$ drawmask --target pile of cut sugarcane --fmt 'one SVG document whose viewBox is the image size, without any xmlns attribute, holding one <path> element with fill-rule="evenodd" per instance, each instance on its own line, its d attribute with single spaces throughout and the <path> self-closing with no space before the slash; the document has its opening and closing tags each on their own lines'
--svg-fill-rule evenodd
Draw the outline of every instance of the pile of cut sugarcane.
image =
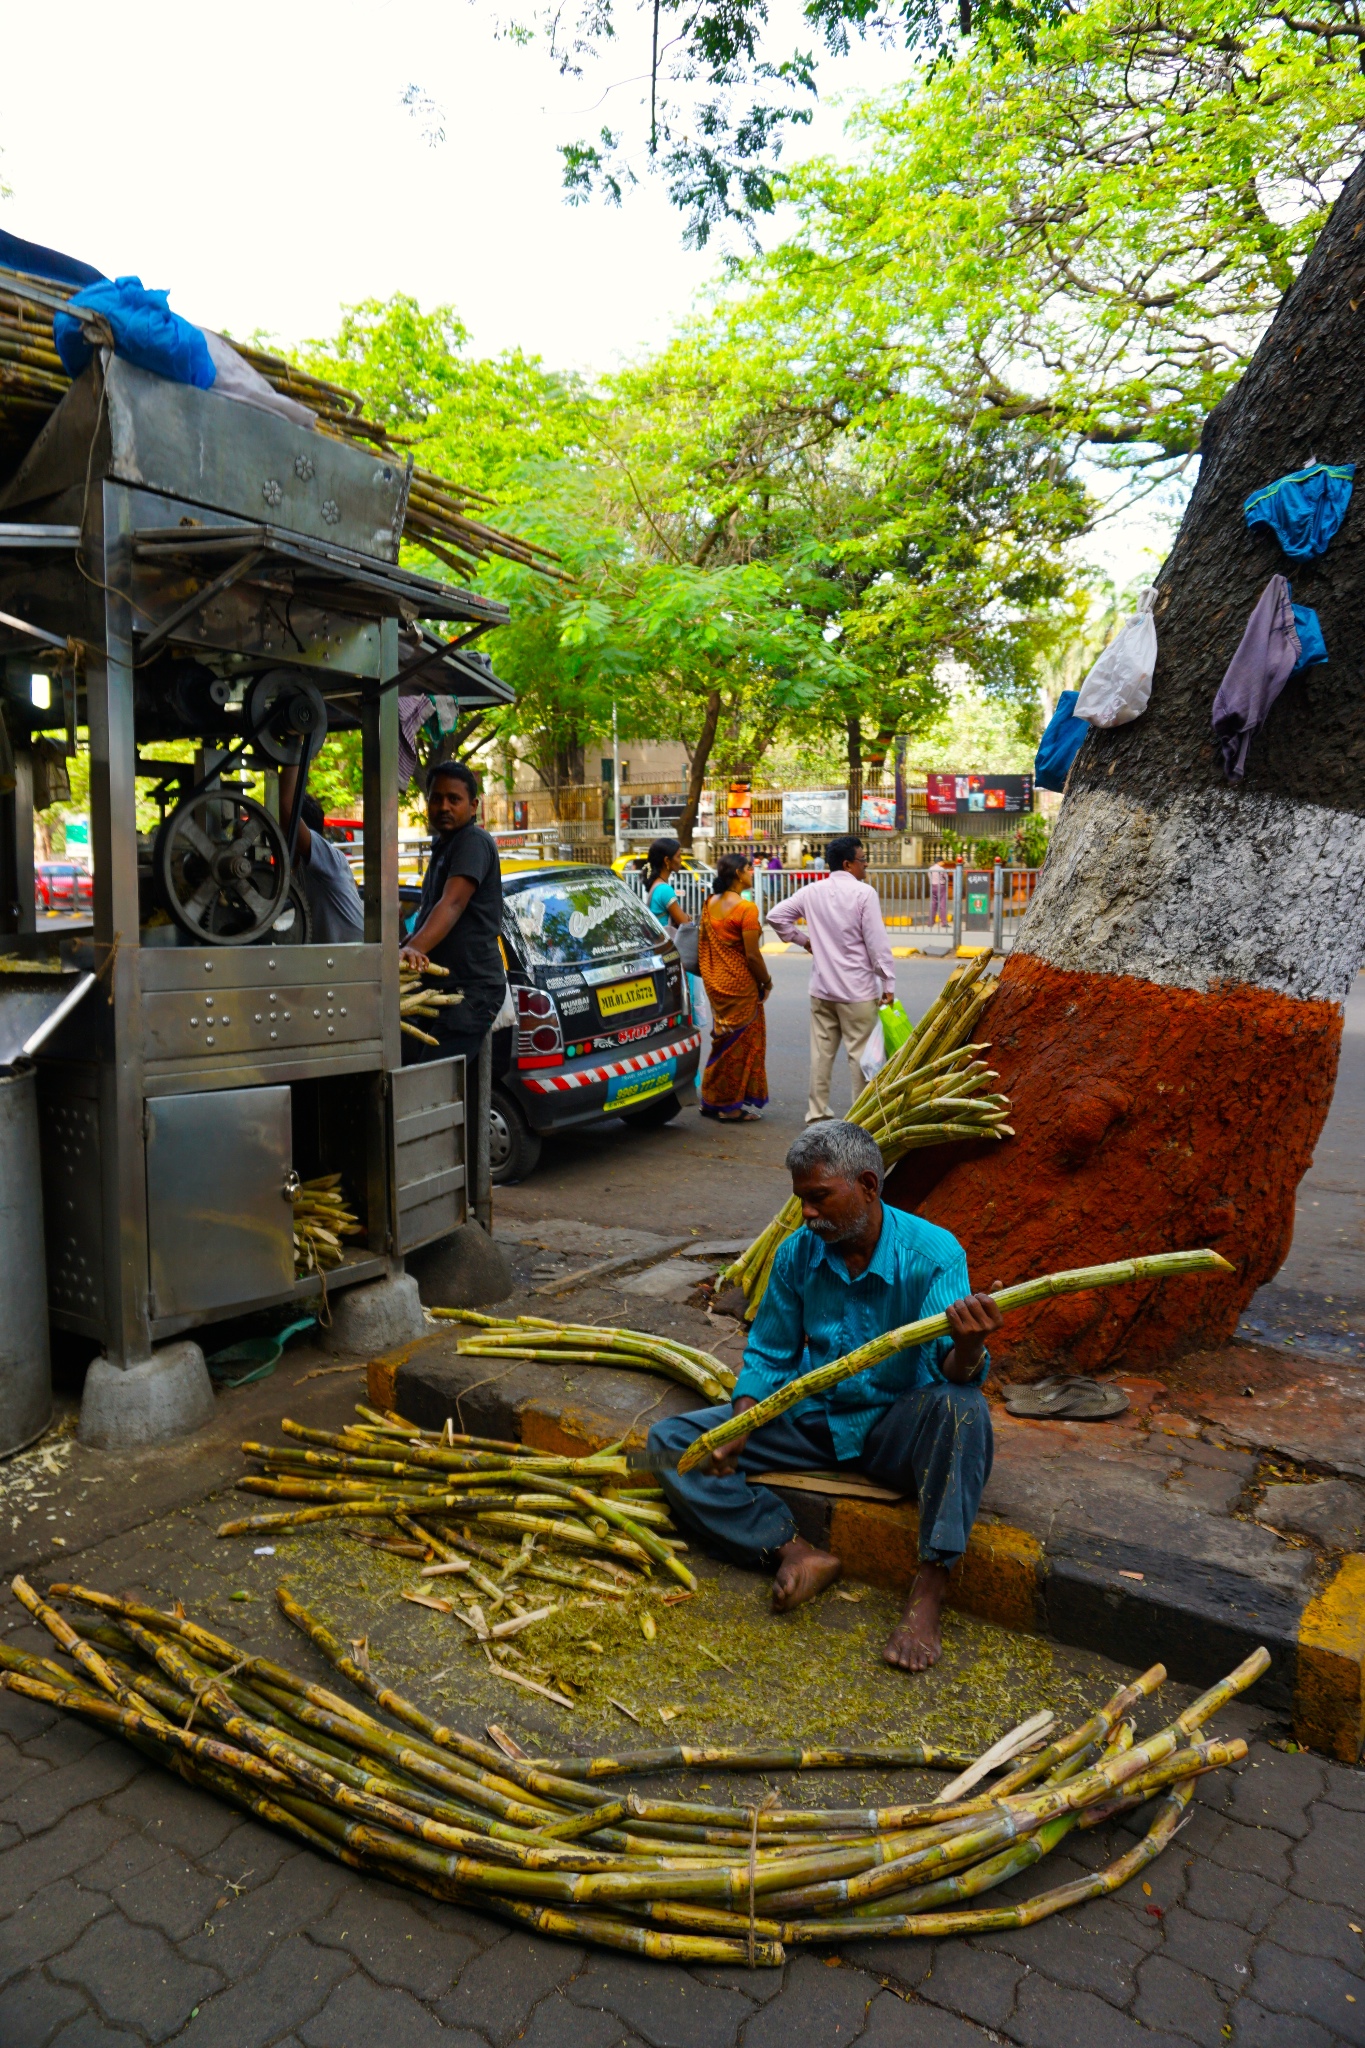
<svg viewBox="0 0 1365 2048">
<path fill-rule="evenodd" d="M 991 957 L 989 950 L 953 974 L 907 1040 L 859 1095 L 845 1119 L 867 1130 L 879 1145 L 887 1172 L 911 1150 L 939 1144 L 1010 1137 L 1008 1098 L 991 1090 L 997 1076 L 981 1057 L 989 1046 L 970 1042 L 982 1013 L 995 994 L 998 982 L 985 972 Z M 746 1316 L 752 1319 L 763 1296 L 778 1247 L 801 1223 L 800 1202 L 792 1196 L 758 1238 L 718 1277 L 717 1286 L 739 1285 L 746 1296 Z"/>
<path fill-rule="evenodd" d="M 430 1046 L 439 1046 L 439 1040 L 418 1027 L 411 1019 L 418 1016 L 434 1020 L 439 1008 L 458 1005 L 464 1001 L 463 992 L 444 994 L 426 987 L 424 977 L 447 977 L 450 970 L 431 962 L 420 972 L 403 965 L 399 971 L 400 1031 Z"/>
<path fill-rule="evenodd" d="M 461 1343 L 460 1354 L 547 1363 L 586 1364 L 655 1371 L 719 1404 L 730 1398 L 736 1374 L 713 1355 L 675 1340 L 621 1328 L 559 1324 L 535 1317 L 500 1318 L 466 1309 L 437 1307 L 431 1314 L 477 1327 L 475 1337 Z"/>
<path fill-rule="evenodd" d="M 342 1238 L 363 1236 L 363 1228 L 342 1191 L 342 1177 L 339 1172 L 302 1182 L 293 1195 L 293 1238 L 296 1277 L 315 1272 L 325 1272 L 339 1265 L 345 1257 Z"/>
<path fill-rule="evenodd" d="M 517 1576 L 547 1580 L 584 1592 L 613 1594 L 657 1565 L 691 1592 L 696 1587 L 660 1487 L 634 1484 L 619 1446 L 578 1459 L 533 1451 L 521 1444 L 419 1428 L 395 1415 L 360 1406 L 357 1420 L 338 1433 L 307 1428 L 287 1418 L 279 1425 L 289 1444 L 245 1443 L 242 1450 L 261 1469 L 235 1482 L 240 1490 L 301 1505 L 224 1522 L 219 1537 L 266 1534 L 332 1521 L 374 1518 L 393 1523 L 403 1552 L 415 1541 L 433 1554 L 432 1575 L 462 1575 L 514 1616 L 523 1613 L 509 1584 Z M 475 1559 L 495 1564 L 501 1579 L 494 1586 L 473 1565 Z M 480 1616 L 460 1615 L 480 1635 Z"/>
<path fill-rule="evenodd" d="M 511 1755 L 430 1718 L 347 1650 L 281 1585 L 280 1609 L 367 1704 L 363 1705 L 174 1613 L 76 1585 L 55 1585 L 45 1601 L 20 1576 L 12 1591 L 66 1654 L 70 1666 L 0 1644 L 0 1680 L 8 1689 L 115 1731 L 178 1775 L 349 1866 L 565 1939 L 683 1961 L 778 1966 L 794 1944 L 1016 1929 L 1113 1891 L 1152 1862 L 1177 1831 L 1199 1775 L 1243 1758 L 1245 1742 L 1203 1738 L 1203 1726 L 1270 1663 L 1263 1648 L 1154 1735 L 1137 1740 L 1132 1713 L 1166 1676 L 1155 1665 L 1077 1728 L 1029 1753 L 1015 1740 L 997 1744 L 935 1800 L 878 1808 L 724 1805 L 599 1791 L 602 1780 L 669 1771 L 960 1768 L 963 1759 L 914 1743 L 886 1750 L 655 1749 L 605 1757 Z M 1017 1903 L 992 1909 L 969 1902 L 1039 1862 L 1068 1835 L 1144 1805 L 1157 1800 L 1145 1836 L 1104 1868 Z M 95 1614 L 73 1627 L 51 1600 Z"/>
</svg>

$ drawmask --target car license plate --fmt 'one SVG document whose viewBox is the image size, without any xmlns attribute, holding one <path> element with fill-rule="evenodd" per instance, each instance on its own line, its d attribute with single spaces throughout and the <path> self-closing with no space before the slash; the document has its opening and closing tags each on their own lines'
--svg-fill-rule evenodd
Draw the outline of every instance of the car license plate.
<svg viewBox="0 0 1365 2048">
<path fill-rule="evenodd" d="M 597 991 L 599 1010 L 603 1016 L 609 1016 L 651 1005 L 655 1002 L 655 985 L 651 977 L 600 987 Z"/>
<path fill-rule="evenodd" d="M 615 1110 L 641 1101 L 672 1088 L 675 1082 L 676 1060 L 670 1059 L 654 1068 L 637 1073 L 613 1076 L 608 1083 L 607 1107 Z"/>
</svg>

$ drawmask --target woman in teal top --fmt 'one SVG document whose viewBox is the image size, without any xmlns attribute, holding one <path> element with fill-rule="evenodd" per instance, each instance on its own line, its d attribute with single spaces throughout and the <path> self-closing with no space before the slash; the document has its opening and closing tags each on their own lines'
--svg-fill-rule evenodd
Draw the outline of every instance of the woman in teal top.
<svg viewBox="0 0 1365 2048">
<path fill-rule="evenodd" d="M 646 869 L 646 884 L 648 908 L 661 923 L 676 927 L 686 922 L 686 917 L 670 878 L 682 868 L 682 849 L 677 838 L 661 837 L 653 841 L 648 850 Z"/>
<path fill-rule="evenodd" d="M 645 878 L 648 906 L 652 914 L 662 923 L 675 929 L 690 922 L 670 879 L 683 867 L 683 856 L 680 842 L 674 837 L 660 837 L 653 841 L 648 849 Z M 704 1028 L 710 1025 L 710 1012 L 700 974 L 688 973 L 687 977 L 692 1013 L 695 1021 Z"/>
</svg>

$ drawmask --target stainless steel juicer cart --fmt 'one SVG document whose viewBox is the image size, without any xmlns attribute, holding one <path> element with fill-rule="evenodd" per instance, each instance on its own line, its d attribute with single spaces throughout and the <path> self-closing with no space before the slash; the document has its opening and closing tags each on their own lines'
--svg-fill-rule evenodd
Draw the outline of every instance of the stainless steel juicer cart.
<svg viewBox="0 0 1365 2048">
<path fill-rule="evenodd" d="M 397 1278 L 404 1253 L 460 1227 L 470 1208 L 461 1059 L 402 1069 L 398 1009 L 397 771 L 399 688 L 419 672 L 424 689 L 477 699 L 479 672 L 450 652 L 508 617 L 505 606 L 397 566 L 411 468 L 253 404 L 168 382 L 103 351 L 57 406 L 0 498 L 0 638 L 6 727 L 15 740 L 12 790 L 0 799 L 0 953 L 95 982 L 35 1050 L 50 1322 L 102 1347 L 104 1399 L 129 1415 L 102 1440 L 142 1440 L 186 1426 L 137 1389 L 157 1347 L 213 1319 L 317 1297 L 319 1276 L 295 1277 L 292 1196 L 297 1180 L 337 1171 L 364 1228 L 325 1289 Z M 364 758 L 363 944 L 315 945 L 278 794 L 280 769 L 308 766 L 327 731 L 358 730 Z M 31 789 L 35 731 L 89 730 L 93 929 L 48 934 L 34 930 Z M 50 677 L 51 709 L 33 708 L 33 674 Z M 158 807 L 153 831 L 138 831 L 138 794 Z M 246 768 L 265 771 L 264 804 L 243 786 Z M 445 644 L 428 622 L 460 628 Z"/>
</svg>

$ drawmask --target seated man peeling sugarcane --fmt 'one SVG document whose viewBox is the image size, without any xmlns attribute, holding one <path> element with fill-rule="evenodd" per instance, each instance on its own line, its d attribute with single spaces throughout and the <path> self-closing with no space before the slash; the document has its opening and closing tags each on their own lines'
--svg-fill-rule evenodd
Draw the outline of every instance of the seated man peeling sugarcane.
<svg viewBox="0 0 1365 2048">
<path fill-rule="evenodd" d="M 786 1161 L 805 1224 L 780 1246 L 749 1342 L 732 1404 L 668 1418 L 649 1431 L 650 1460 L 678 1517 L 730 1562 L 774 1571 L 773 1606 L 784 1612 L 815 1596 L 841 1575 L 841 1560 L 800 1537 L 788 1507 L 770 1487 L 749 1483 L 758 1474 L 840 1465 L 918 1501 L 919 1568 L 902 1616 L 883 1649 L 885 1662 L 912 1672 L 930 1667 L 941 1654 L 939 1618 L 950 1569 L 965 1548 L 993 1459 L 992 1429 L 981 1383 L 988 1368 L 987 1338 L 1003 1321 L 991 1295 L 970 1293 L 964 1250 L 947 1231 L 881 1202 L 883 1168 L 879 1148 L 866 1131 L 844 1121 L 811 1125 L 791 1146 Z M 951 1335 L 890 1356 L 717 1450 L 692 1472 L 678 1473 L 677 1461 L 698 1436 L 787 1383 L 906 1323 L 945 1312 Z"/>
</svg>

